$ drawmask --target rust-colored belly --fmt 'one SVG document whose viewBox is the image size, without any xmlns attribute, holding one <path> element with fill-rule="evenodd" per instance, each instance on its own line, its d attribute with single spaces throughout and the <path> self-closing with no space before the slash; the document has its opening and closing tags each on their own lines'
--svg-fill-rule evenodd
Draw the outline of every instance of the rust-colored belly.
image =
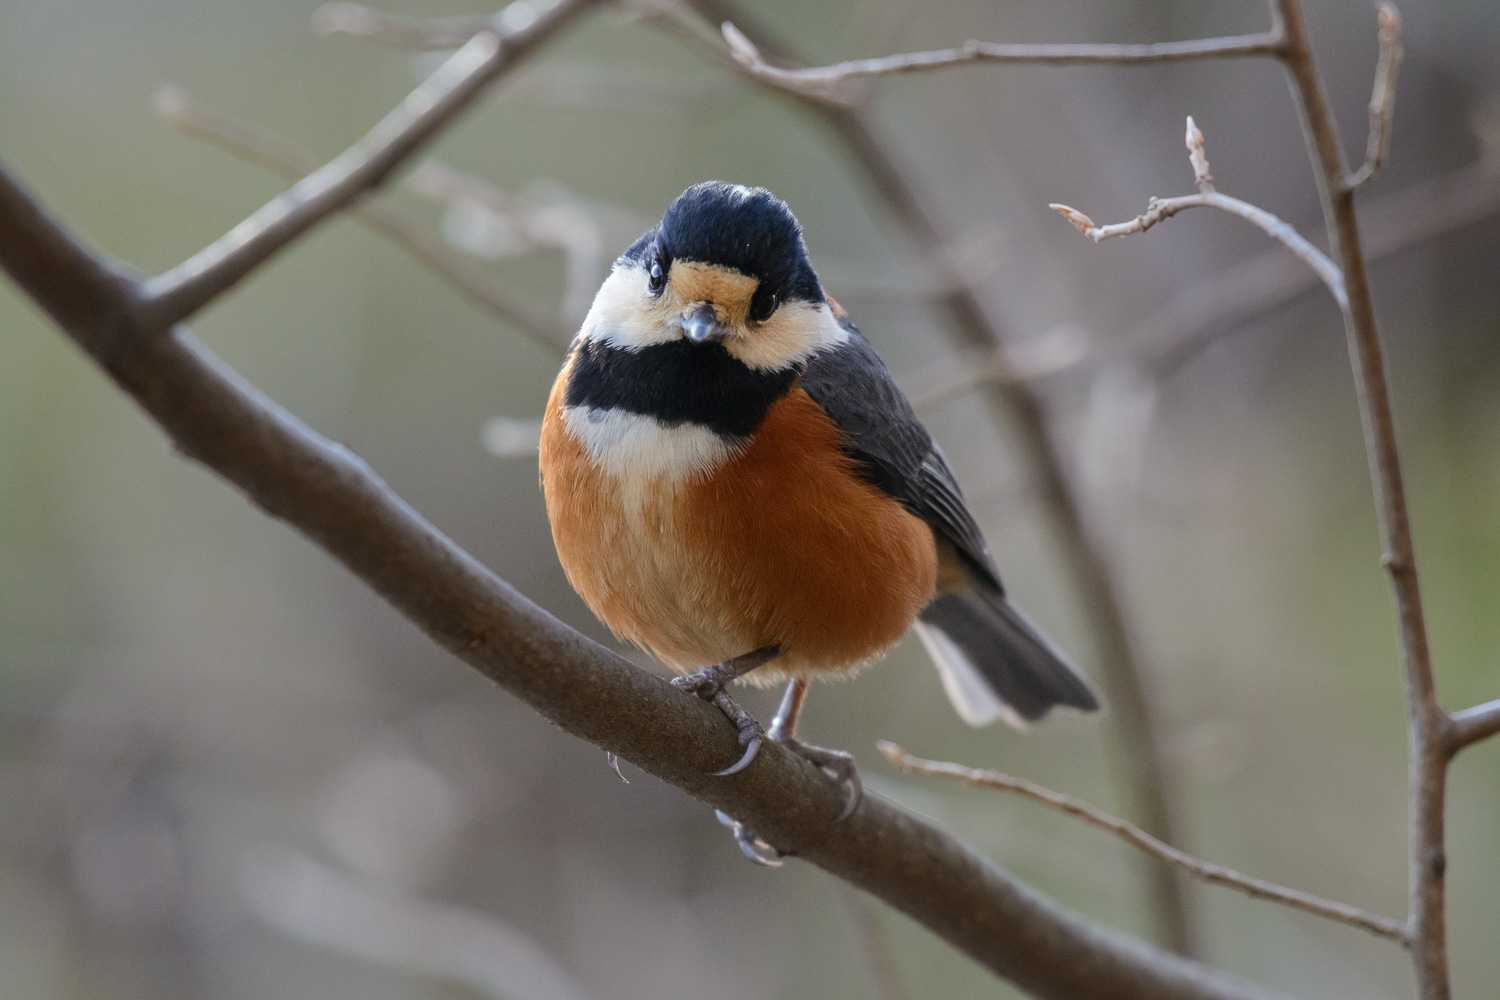
<svg viewBox="0 0 1500 1000">
<path fill-rule="evenodd" d="M 565 370 L 547 405 L 541 444 L 543 487 L 554 541 L 567 577 L 596 615 L 621 637 L 643 647 L 679 672 L 694 669 L 772 644 L 782 646 L 782 656 L 752 676 L 763 683 L 789 676 L 848 671 L 873 660 L 897 641 L 934 592 L 937 568 L 931 528 L 877 489 L 857 479 L 839 447 L 839 431 L 804 391 L 796 390 L 776 404 L 745 450 L 706 474 L 684 477 L 604 472 L 566 426 L 561 403 Z"/>
</svg>

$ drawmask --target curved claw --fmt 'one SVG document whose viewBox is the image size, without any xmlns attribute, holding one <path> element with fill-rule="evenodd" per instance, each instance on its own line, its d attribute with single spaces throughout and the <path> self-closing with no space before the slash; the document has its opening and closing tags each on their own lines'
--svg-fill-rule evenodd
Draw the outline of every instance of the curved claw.
<svg viewBox="0 0 1500 1000">
<path fill-rule="evenodd" d="M 756 758 L 763 743 L 763 737 L 759 733 L 750 739 L 741 757 L 733 764 L 726 768 L 711 773 L 711 776 L 724 777 L 735 775 L 746 769 Z"/>
<path fill-rule="evenodd" d="M 620 765 L 618 755 L 613 752 L 606 751 L 606 761 L 608 765 L 614 772 L 622 783 L 629 785 L 632 782 L 624 775 Z"/>
<path fill-rule="evenodd" d="M 741 852 L 747 859 L 758 866 L 775 869 L 783 866 L 782 852 L 762 840 L 750 831 L 740 822 L 721 810 L 715 810 L 715 814 L 720 824 L 730 829 Z"/>
<path fill-rule="evenodd" d="M 743 856 L 753 863 L 759 866 L 772 869 L 777 869 L 785 865 L 779 853 L 762 853 L 759 847 L 760 842 L 747 833 L 741 832 L 735 834 L 735 841 Z M 773 852 L 775 848 L 767 848 Z"/>
<path fill-rule="evenodd" d="M 847 790 L 845 806 L 834 822 L 841 823 L 849 818 L 857 809 L 863 798 L 863 790 L 862 781 L 856 769 L 851 768 L 842 780 Z"/>
</svg>

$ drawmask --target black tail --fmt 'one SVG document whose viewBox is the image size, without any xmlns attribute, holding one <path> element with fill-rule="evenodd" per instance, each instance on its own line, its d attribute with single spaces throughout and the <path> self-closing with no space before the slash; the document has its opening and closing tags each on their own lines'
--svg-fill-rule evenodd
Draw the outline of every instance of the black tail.
<svg viewBox="0 0 1500 1000">
<path fill-rule="evenodd" d="M 1013 723 L 1040 718 L 1057 704 L 1091 712 L 1099 707 L 1098 699 L 1083 675 L 1067 661 L 1064 655 L 1002 595 L 978 586 L 971 590 L 941 595 L 921 613 L 918 632 L 939 670 L 947 693 L 961 716 L 972 725 L 984 725 L 999 717 Z"/>
</svg>

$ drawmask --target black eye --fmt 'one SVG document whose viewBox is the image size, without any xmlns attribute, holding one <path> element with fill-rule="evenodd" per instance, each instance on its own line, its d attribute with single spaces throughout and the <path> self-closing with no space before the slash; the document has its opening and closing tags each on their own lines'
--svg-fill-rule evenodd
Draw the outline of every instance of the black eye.
<svg viewBox="0 0 1500 1000">
<path fill-rule="evenodd" d="M 648 283 L 648 289 L 653 295 L 658 294 L 663 290 L 666 280 L 665 271 L 660 260 L 652 261 L 649 272 Z"/>
<path fill-rule="evenodd" d="M 763 322 L 767 320 L 773 315 L 779 304 L 779 295 L 773 291 L 764 293 L 757 293 L 752 302 L 750 317 L 754 322 Z"/>
</svg>

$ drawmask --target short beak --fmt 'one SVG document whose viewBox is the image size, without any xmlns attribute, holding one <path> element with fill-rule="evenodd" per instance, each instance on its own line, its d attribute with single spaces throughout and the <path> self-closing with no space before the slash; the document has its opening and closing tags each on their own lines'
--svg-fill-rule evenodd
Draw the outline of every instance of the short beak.
<svg viewBox="0 0 1500 1000">
<path fill-rule="evenodd" d="M 695 344 L 716 343 L 722 340 L 727 332 L 718 321 L 712 305 L 702 303 L 680 319 L 679 323 L 688 340 Z"/>
</svg>

